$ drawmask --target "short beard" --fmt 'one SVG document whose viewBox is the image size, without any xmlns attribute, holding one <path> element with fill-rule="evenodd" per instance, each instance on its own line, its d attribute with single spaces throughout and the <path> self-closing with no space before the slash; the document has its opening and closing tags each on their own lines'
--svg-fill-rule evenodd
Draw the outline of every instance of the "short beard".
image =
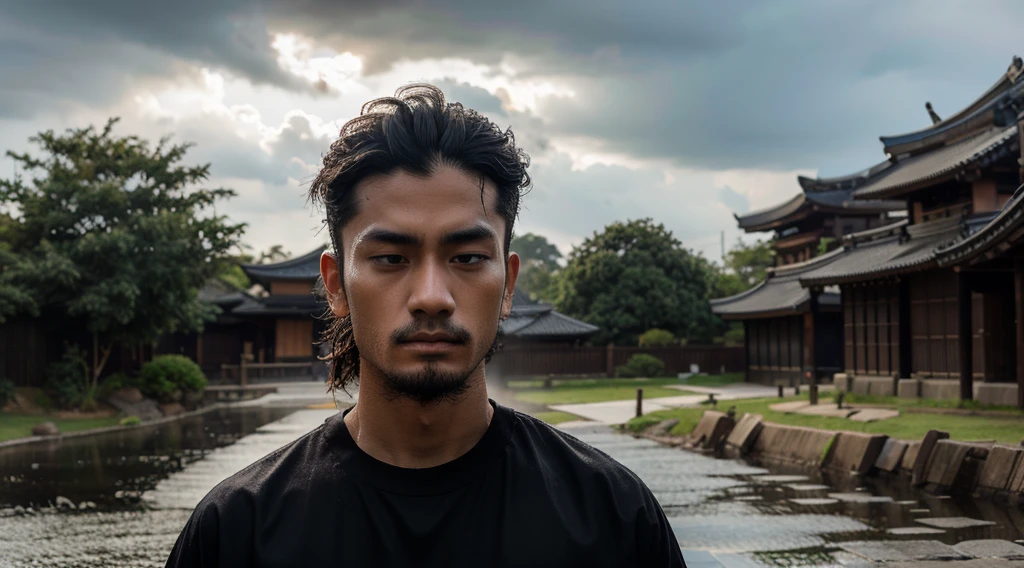
<svg viewBox="0 0 1024 568">
<path fill-rule="evenodd" d="M 468 390 L 470 385 L 469 380 L 473 372 L 485 361 L 482 357 L 472 368 L 465 372 L 439 372 L 436 362 L 432 361 L 427 362 L 425 368 L 417 372 L 401 374 L 391 373 L 381 369 L 383 374 L 385 395 L 391 401 L 401 398 L 406 398 L 414 401 L 422 405 L 433 405 L 455 401 Z M 492 344 L 492 351 L 495 345 L 499 345 L 497 334 Z"/>
</svg>

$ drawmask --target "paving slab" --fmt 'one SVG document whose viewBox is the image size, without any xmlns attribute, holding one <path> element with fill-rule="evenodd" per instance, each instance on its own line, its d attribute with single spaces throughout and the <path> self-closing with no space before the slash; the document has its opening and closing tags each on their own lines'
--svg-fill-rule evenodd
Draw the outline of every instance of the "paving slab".
<svg viewBox="0 0 1024 568">
<path fill-rule="evenodd" d="M 888 438 L 874 465 L 881 470 L 889 472 L 894 472 L 899 468 L 909 444 L 905 441 L 893 438 Z"/>
<path fill-rule="evenodd" d="M 739 496 L 732 499 L 732 500 L 737 501 L 759 501 L 763 500 L 763 497 L 758 495 L 747 495 L 745 496 Z"/>
<path fill-rule="evenodd" d="M 769 475 L 762 475 L 752 476 L 753 480 L 761 482 L 778 483 L 789 483 L 809 480 L 808 476 L 792 475 L 777 475 L 771 474 Z"/>
<path fill-rule="evenodd" d="M 777 403 L 769 406 L 770 409 L 777 412 L 788 413 L 794 413 L 801 409 L 810 405 L 810 401 L 791 401 L 787 402 Z"/>
<path fill-rule="evenodd" d="M 830 493 L 827 495 L 831 498 L 846 502 L 855 503 L 890 503 L 894 501 L 891 497 L 883 496 L 876 496 L 864 493 Z"/>
<path fill-rule="evenodd" d="M 883 565 L 886 568 L 1024 568 L 1024 562 L 992 559 L 976 559 L 974 560 L 948 561 L 924 561 L 887 563 Z"/>
<path fill-rule="evenodd" d="M 899 411 L 890 409 L 869 408 L 861 410 L 849 417 L 850 420 L 864 423 L 895 418 L 899 416 Z"/>
<path fill-rule="evenodd" d="M 812 484 L 786 484 L 785 487 L 789 488 L 796 491 L 809 491 L 828 490 L 832 488 L 828 485 Z"/>
<path fill-rule="evenodd" d="M 806 506 L 820 506 L 838 503 L 841 502 L 836 499 L 826 498 L 794 498 L 789 500 L 790 502 Z"/>
<path fill-rule="evenodd" d="M 840 548 L 874 562 L 914 561 L 937 560 L 955 560 L 968 559 L 970 558 L 950 546 L 937 541 L 911 540 L 903 540 L 901 541 L 860 541 L 837 543 Z"/>
<path fill-rule="evenodd" d="M 997 539 L 986 539 L 982 540 L 962 541 L 953 547 L 965 555 L 981 558 L 1024 559 L 1024 546 L 1009 541 Z"/>
<path fill-rule="evenodd" d="M 910 509 L 909 512 L 913 514 L 927 514 L 931 513 L 931 509 Z"/>
<path fill-rule="evenodd" d="M 968 518 L 966 517 L 934 517 L 932 518 L 921 518 L 915 519 L 916 522 L 930 526 L 948 529 L 960 529 L 995 525 L 996 522 Z"/>
<path fill-rule="evenodd" d="M 899 527 L 897 528 L 892 528 L 887 531 L 889 534 L 898 535 L 917 535 L 940 534 L 946 533 L 946 530 L 928 527 Z"/>
<path fill-rule="evenodd" d="M 858 410 L 847 407 L 840 408 L 835 404 L 819 404 L 806 406 L 795 411 L 800 414 L 842 418 L 847 418 Z"/>
<path fill-rule="evenodd" d="M 917 505 L 919 502 L 916 500 L 902 500 L 894 502 L 899 505 Z"/>
</svg>

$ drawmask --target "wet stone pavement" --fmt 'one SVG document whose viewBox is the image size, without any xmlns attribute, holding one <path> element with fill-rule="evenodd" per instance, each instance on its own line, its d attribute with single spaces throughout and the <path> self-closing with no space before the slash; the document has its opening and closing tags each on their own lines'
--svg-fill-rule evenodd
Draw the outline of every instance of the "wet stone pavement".
<svg viewBox="0 0 1024 568">
<path fill-rule="evenodd" d="M 1023 552 L 1012 542 L 1023 538 L 1024 517 L 1019 509 L 988 503 L 933 497 L 902 485 L 871 479 L 809 477 L 802 471 L 758 467 L 733 460 L 718 460 L 624 435 L 602 425 L 566 429 L 573 435 L 605 451 L 637 473 L 657 495 L 675 531 L 690 568 L 743 568 L 773 566 L 934 566 L 923 559 L 943 560 L 935 566 L 1024 566 L 991 559 L 957 562 L 943 561 L 999 554 L 1009 557 Z M 334 411 L 239 406 L 153 430 L 0 450 L 0 566 L 104 567 L 109 566 L 162 566 L 191 509 L 216 483 L 269 452 L 316 427 Z"/>
</svg>

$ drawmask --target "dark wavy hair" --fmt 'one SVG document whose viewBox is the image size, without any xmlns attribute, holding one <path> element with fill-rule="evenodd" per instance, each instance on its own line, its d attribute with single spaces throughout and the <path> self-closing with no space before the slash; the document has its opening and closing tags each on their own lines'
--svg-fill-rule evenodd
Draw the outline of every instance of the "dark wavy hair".
<svg viewBox="0 0 1024 568">
<path fill-rule="evenodd" d="M 401 170 L 427 177 L 440 165 L 451 165 L 480 176 L 481 200 L 486 177 L 497 186 L 497 213 L 505 220 L 504 253 L 507 262 L 514 223 L 519 211 L 520 198 L 530 186 L 528 154 L 516 147 L 512 129 L 502 130 L 482 115 L 457 103 L 448 103 L 440 89 L 429 84 L 414 84 L 400 88 L 393 97 L 376 99 L 363 106 L 360 116 L 347 122 L 323 159 L 323 166 L 309 188 L 309 200 L 325 209 L 327 225 L 334 253 L 339 262 L 339 279 L 342 275 L 341 230 L 358 212 L 353 190 L 361 180 L 374 175 L 386 175 Z M 320 360 L 329 362 L 328 390 L 345 389 L 359 377 L 359 352 L 353 336 L 351 316 L 337 317 L 328 309 L 322 317 L 328 323 L 318 343 L 328 348 L 328 354 L 319 356 Z M 501 346 L 497 340 L 487 355 L 486 360 Z M 317 284 L 316 293 L 325 294 L 322 281 Z"/>
</svg>

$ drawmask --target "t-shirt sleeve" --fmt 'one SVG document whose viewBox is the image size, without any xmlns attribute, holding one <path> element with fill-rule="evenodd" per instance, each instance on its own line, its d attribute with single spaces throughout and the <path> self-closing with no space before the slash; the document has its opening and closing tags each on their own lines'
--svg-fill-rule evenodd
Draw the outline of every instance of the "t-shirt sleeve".
<svg viewBox="0 0 1024 568">
<path fill-rule="evenodd" d="M 167 568 L 227 568 L 252 565 L 251 515 L 245 513 L 244 500 L 237 494 L 227 499 L 217 499 L 215 495 L 216 490 L 202 500 L 193 512 L 174 545 L 165 566 Z"/>
<path fill-rule="evenodd" d="M 662 508 L 648 488 L 644 488 L 644 506 L 638 518 L 637 531 L 638 550 L 640 561 L 639 566 L 650 567 L 685 568 L 685 563 L 675 534 L 664 513 Z"/>
</svg>

